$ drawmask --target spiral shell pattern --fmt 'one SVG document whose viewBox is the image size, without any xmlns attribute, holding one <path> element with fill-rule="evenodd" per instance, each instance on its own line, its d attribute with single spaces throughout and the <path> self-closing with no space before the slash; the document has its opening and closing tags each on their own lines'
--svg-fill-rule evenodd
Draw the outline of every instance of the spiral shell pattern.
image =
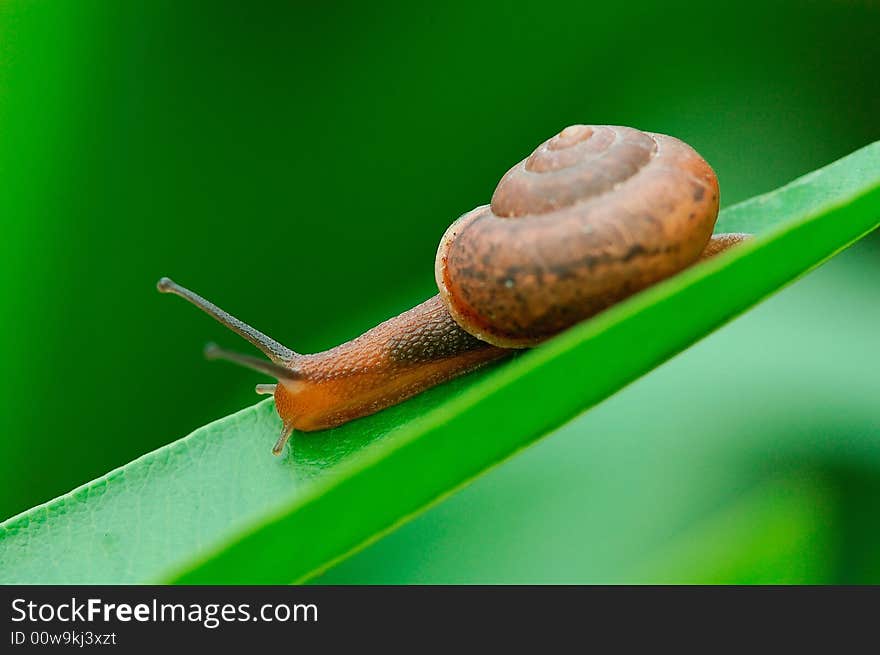
<svg viewBox="0 0 880 655">
<path fill-rule="evenodd" d="M 500 347 L 524 347 L 533 345 L 696 262 L 711 236 L 719 207 L 718 183 L 712 168 L 691 147 L 675 138 L 625 127 L 574 125 L 563 130 L 506 173 L 497 186 L 490 205 L 479 207 L 461 217 L 447 230 L 438 249 L 435 272 L 440 293 L 454 319 L 472 335 Z"/>
</svg>

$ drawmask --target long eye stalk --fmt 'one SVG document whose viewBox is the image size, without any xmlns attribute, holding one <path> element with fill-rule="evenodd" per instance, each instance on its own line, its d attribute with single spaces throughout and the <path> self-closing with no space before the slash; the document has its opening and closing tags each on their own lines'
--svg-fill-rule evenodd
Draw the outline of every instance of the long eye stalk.
<svg viewBox="0 0 880 655">
<path fill-rule="evenodd" d="M 163 293 L 171 293 L 183 298 L 213 317 L 219 322 L 244 338 L 259 349 L 276 364 L 288 364 L 296 357 L 297 353 L 221 309 L 197 294 L 179 285 L 169 278 L 163 276 L 157 284 L 157 289 Z"/>
</svg>

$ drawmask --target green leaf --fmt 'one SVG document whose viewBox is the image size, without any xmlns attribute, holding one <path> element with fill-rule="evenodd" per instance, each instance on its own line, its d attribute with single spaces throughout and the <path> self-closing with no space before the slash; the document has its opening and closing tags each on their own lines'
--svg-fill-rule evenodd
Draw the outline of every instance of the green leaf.
<svg viewBox="0 0 880 655">
<path fill-rule="evenodd" d="M 878 142 L 778 190 L 723 211 L 716 230 L 754 232 L 758 238 L 730 253 L 693 268 L 642 293 L 509 362 L 436 388 L 406 403 L 331 431 L 295 437 L 295 454 L 278 459 L 268 453 L 281 425 L 269 400 L 218 421 L 48 503 L 32 509 L 0 525 L 0 583 L 78 583 L 171 582 L 200 583 L 281 583 L 304 580 L 373 540 L 622 387 L 875 228 L 880 217 L 880 146 Z"/>
</svg>

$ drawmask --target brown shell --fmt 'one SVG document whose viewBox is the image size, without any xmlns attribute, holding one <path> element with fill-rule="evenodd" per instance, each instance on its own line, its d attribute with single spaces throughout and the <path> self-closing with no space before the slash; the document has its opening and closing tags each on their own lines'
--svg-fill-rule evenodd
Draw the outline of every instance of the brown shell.
<svg viewBox="0 0 880 655">
<path fill-rule="evenodd" d="M 497 186 L 490 205 L 477 208 L 458 219 L 445 233 L 437 254 L 435 271 L 440 294 L 454 319 L 471 334 L 494 345 L 511 348 L 531 346 L 694 263 L 710 240 L 719 207 L 718 183 L 712 168 L 692 148 L 675 138 L 625 127 L 574 125 L 542 144 L 534 153 L 508 171 Z"/>
</svg>

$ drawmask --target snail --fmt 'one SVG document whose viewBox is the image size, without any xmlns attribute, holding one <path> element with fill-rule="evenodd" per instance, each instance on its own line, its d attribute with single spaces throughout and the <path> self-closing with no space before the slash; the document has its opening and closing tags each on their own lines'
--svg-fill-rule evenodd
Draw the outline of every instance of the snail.
<svg viewBox="0 0 880 655">
<path fill-rule="evenodd" d="M 533 346 L 637 292 L 746 239 L 744 234 L 712 235 L 719 207 L 719 188 L 713 169 L 690 146 L 675 138 L 625 127 L 572 125 L 551 138 L 502 176 L 489 205 L 478 207 L 455 220 L 442 237 L 434 265 L 439 294 L 346 343 L 317 354 L 298 354 L 166 277 L 158 281 L 158 290 L 183 297 L 256 346 L 268 359 L 230 352 L 209 343 L 205 352 L 207 358 L 228 360 L 272 376 L 278 383 L 257 385 L 257 393 L 272 394 L 284 427 L 271 452 L 281 454 L 293 430 L 312 431 L 334 427 L 398 403 L 426 389 L 524 348 Z"/>
</svg>

